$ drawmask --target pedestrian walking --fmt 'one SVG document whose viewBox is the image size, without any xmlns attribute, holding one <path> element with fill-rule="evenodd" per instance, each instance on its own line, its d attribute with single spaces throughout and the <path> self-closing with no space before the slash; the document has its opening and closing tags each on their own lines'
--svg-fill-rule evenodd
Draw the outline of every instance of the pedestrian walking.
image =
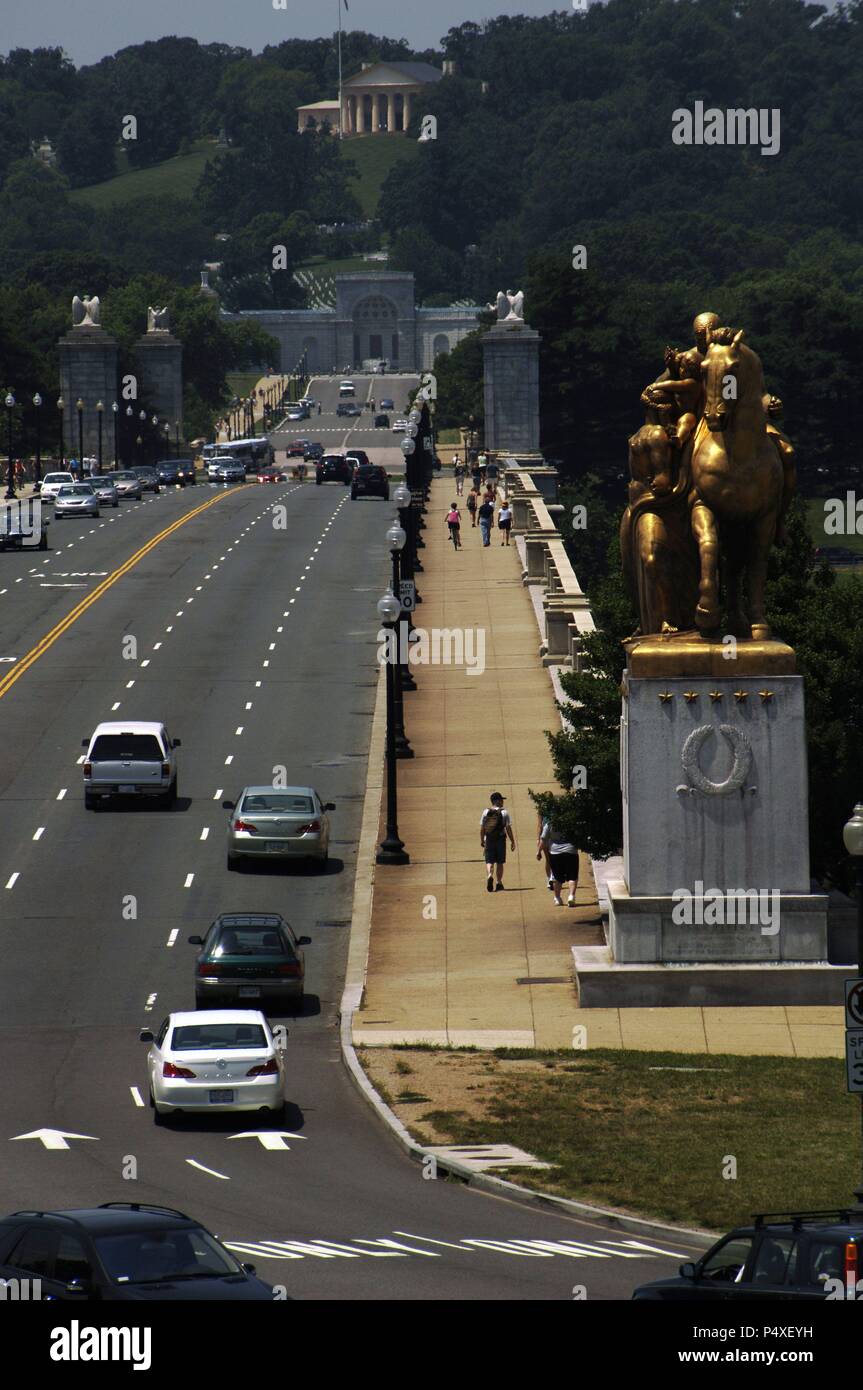
<svg viewBox="0 0 863 1390">
<path fill-rule="evenodd" d="M 475 459 L 472 464 L 472 480 L 474 488 L 479 492 L 482 481 L 482 475 L 478 464 Z"/>
<path fill-rule="evenodd" d="M 482 543 L 485 548 L 490 545 L 490 533 L 494 518 L 494 507 L 493 502 L 486 497 L 481 503 L 478 509 L 478 517 L 482 538 Z"/>
<path fill-rule="evenodd" d="M 20 458 L 16 461 L 14 469 L 16 485 L 18 488 L 23 487 L 25 480 L 25 467 L 22 460 Z"/>
<path fill-rule="evenodd" d="M 477 460 L 480 473 L 480 479 L 484 482 L 486 478 L 486 472 L 488 464 L 488 457 L 484 449 L 480 453 Z"/>
<path fill-rule="evenodd" d="M 501 507 L 498 516 L 498 526 L 502 536 L 501 545 L 509 546 L 512 521 L 512 512 L 506 500 Z"/>
<path fill-rule="evenodd" d="M 476 527 L 477 510 L 479 503 L 479 493 L 475 486 L 468 496 L 466 505 L 471 517 L 471 525 L 474 530 Z"/>
<path fill-rule="evenodd" d="M 561 890 L 568 882 L 570 890 L 567 900 L 567 906 L 574 907 L 579 870 L 578 852 L 576 846 L 566 838 L 566 834 L 546 818 L 541 828 L 537 846 L 537 860 L 541 859 L 547 853 L 547 863 L 550 867 L 555 906 L 563 906 Z"/>
<path fill-rule="evenodd" d="M 464 480 L 465 468 L 456 454 L 454 461 L 454 473 L 457 495 L 463 495 Z"/>
<path fill-rule="evenodd" d="M 499 466 L 492 456 L 488 456 L 486 468 L 486 481 L 493 481 L 496 488 L 499 476 Z"/>
<path fill-rule="evenodd" d="M 320 416 L 322 412 L 322 405 L 319 401 L 318 404 L 317 414 Z"/>
<path fill-rule="evenodd" d="M 504 890 L 503 880 L 506 857 L 506 843 L 508 837 L 513 853 L 516 849 L 510 815 L 503 805 L 506 798 L 499 792 L 491 792 L 489 806 L 483 811 L 480 826 L 480 842 L 483 850 L 487 876 L 486 881 L 487 892 Z M 493 881 L 496 874 L 496 886 Z"/>
<path fill-rule="evenodd" d="M 456 502 L 451 503 L 451 508 L 447 514 L 446 519 L 449 530 L 450 536 L 456 551 L 461 548 L 460 535 L 460 513 Z"/>
</svg>

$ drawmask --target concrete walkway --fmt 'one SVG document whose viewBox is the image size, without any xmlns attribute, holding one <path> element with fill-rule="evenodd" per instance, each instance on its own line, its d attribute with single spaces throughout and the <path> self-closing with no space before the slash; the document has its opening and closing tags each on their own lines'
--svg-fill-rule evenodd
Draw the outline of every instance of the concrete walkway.
<svg viewBox="0 0 863 1390">
<path fill-rule="evenodd" d="M 527 790 L 557 789 L 544 730 L 560 727 L 550 677 L 539 661 L 537 621 L 515 546 L 501 547 L 497 531 L 486 549 L 462 505 L 462 551 L 453 552 L 444 518 L 455 491 L 451 478 L 433 482 L 418 588 L 424 600 L 414 616 L 417 628 L 472 629 L 485 633 L 484 671 L 478 675 L 453 665 L 416 666 L 417 691 L 405 695 L 405 727 L 416 757 L 399 762 L 399 831 L 412 860 L 409 866 L 375 867 L 369 954 L 363 1007 L 354 1017 L 354 1042 L 369 1045 L 418 1042 L 472 1046 L 605 1047 L 682 1052 L 819 1056 L 844 1054 L 843 1012 L 837 1008 L 578 1009 L 570 946 L 603 942 L 594 880 L 584 854 L 575 909 L 555 908 L 536 852 L 537 816 Z M 492 789 L 503 792 L 513 819 L 517 850 L 508 857 L 504 893 L 487 894 L 478 823 Z"/>
</svg>

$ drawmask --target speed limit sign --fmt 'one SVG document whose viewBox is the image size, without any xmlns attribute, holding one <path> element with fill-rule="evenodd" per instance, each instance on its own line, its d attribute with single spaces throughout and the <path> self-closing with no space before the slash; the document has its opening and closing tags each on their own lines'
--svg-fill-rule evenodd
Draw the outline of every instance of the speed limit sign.
<svg viewBox="0 0 863 1390">
<path fill-rule="evenodd" d="M 401 580 L 399 586 L 402 609 L 404 611 L 410 612 L 414 610 L 416 606 L 416 594 L 415 583 L 410 580 Z"/>
</svg>

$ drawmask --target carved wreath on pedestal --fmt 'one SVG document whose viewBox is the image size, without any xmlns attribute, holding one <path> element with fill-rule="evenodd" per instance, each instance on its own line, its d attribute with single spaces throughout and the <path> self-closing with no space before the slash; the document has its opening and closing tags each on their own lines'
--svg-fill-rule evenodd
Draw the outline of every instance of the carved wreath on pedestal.
<svg viewBox="0 0 863 1390">
<path fill-rule="evenodd" d="M 741 730 L 724 723 L 717 727 L 707 724 L 698 726 L 688 736 L 681 751 L 681 764 L 690 784 L 678 788 L 679 791 L 700 791 L 703 795 L 714 796 L 728 795 L 743 788 L 752 760 L 751 742 Z M 700 766 L 700 756 L 703 745 L 709 736 L 716 732 L 724 736 L 731 748 L 733 756 L 733 765 L 727 777 L 722 781 L 714 781 L 706 776 Z"/>
</svg>

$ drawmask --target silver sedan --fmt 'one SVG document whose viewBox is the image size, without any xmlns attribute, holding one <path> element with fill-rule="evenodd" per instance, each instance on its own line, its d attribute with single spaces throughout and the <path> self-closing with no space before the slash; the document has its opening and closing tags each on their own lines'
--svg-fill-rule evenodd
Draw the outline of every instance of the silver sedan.
<svg viewBox="0 0 863 1390">
<path fill-rule="evenodd" d="M 138 474 L 131 470 L 117 470 L 107 475 L 119 496 L 124 497 L 132 497 L 138 500 L 142 499 L 144 484 Z"/>
<path fill-rule="evenodd" d="M 119 494 L 112 480 L 106 475 L 97 475 L 91 478 L 91 485 L 100 503 L 115 508 L 119 506 Z"/>
<path fill-rule="evenodd" d="M 326 864 L 330 833 L 329 811 L 335 810 L 334 802 L 323 803 L 314 788 L 306 786 L 277 787 L 264 785 L 245 787 L 236 802 L 224 801 L 222 806 L 230 812 L 227 830 L 227 868 L 236 869 L 244 858 L 305 858 Z"/>
<path fill-rule="evenodd" d="M 62 486 L 57 494 L 55 501 L 55 519 L 59 520 L 65 516 L 86 515 L 96 518 L 100 516 L 99 499 L 91 483 L 76 483 Z"/>
</svg>

